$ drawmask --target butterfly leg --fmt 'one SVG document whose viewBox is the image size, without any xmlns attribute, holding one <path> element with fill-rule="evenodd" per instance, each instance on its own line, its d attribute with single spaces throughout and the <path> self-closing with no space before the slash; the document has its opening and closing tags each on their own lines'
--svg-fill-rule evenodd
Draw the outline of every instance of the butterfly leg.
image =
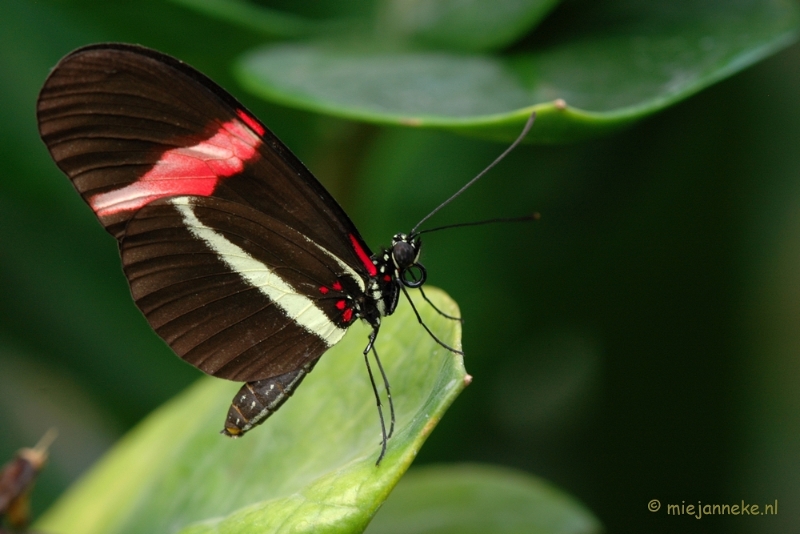
<svg viewBox="0 0 800 534">
<path fill-rule="evenodd" d="M 418 288 L 424 300 L 436 311 L 441 315 L 446 318 L 453 320 L 459 321 L 459 322 L 463 323 L 463 318 L 449 315 L 443 312 L 431 301 L 428 298 L 425 294 L 421 285 Z"/>
<path fill-rule="evenodd" d="M 373 343 L 372 351 L 382 377 L 384 383 L 390 410 L 390 427 L 388 432 L 387 439 L 392 437 L 395 426 L 395 411 L 389 382 L 377 352 Z"/>
<path fill-rule="evenodd" d="M 378 326 L 373 325 L 373 330 L 370 334 L 367 346 L 363 352 L 368 373 L 376 401 L 381 428 L 381 451 L 375 465 L 379 465 L 386 452 L 387 446 L 387 442 L 394 430 L 395 416 L 393 402 L 391 397 L 389 383 L 377 353 L 374 347 L 374 343 L 378 333 Z M 373 353 L 384 382 L 390 407 L 391 419 L 391 424 L 389 432 L 387 434 L 382 404 L 372 369 L 369 360 L 369 355 L 370 351 Z"/>
<path fill-rule="evenodd" d="M 426 330 L 433 340 L 443 347 L 452 352 L 463 356 L 464 355 L 463 351 L 454 348 L 448 345 L 439 339 L 429 328 L 422 320 L 420 315 L 415 305 L 409 295 L 404 285 L 400 284 L 400 287 L 409 302 L 416 317 L 420 325 Z"/>
</svg>

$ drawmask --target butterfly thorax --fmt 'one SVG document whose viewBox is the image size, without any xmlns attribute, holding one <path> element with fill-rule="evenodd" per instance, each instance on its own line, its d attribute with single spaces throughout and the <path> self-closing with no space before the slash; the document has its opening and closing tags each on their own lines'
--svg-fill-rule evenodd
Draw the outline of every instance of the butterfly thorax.
<svg viewBox="0 0 800 534">
<path fill-rule="evenodd" d="M 376 275 L 370 278 L 365 296 L 372 302 L 361 307 L 361 318 L 373 326 L 379 326 L 381 317 L 390 315 L 395 311 L 401 290 L 401 284 L 411 287 L 418 287 L 424 282 L 425 270 L 418 262 L 421 243 L 418 237 L 412 238 L 405 234 L 397 234 L 393 237 L 391 247 L 383 249 L 370 257 L 377 270 Z"/>
</svg>

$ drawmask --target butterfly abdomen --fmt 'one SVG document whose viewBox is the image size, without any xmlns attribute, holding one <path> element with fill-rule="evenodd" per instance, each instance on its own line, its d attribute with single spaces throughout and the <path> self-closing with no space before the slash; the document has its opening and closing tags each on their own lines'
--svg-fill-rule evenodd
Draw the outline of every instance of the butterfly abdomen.
<svg viewBox="0 0 800 534">
<path fill-rule="evenodd" d="M 277 410 L 292 394 L 305 377 L 313 368 L 318 360 L 313 360 L 301 368 L 279 376 L 251 382 L 244 384 L 234 398 L 228 413 L 222 434 L 231 437 L 240 437 L 254 427 L 262 423 Z"/>
</svg>

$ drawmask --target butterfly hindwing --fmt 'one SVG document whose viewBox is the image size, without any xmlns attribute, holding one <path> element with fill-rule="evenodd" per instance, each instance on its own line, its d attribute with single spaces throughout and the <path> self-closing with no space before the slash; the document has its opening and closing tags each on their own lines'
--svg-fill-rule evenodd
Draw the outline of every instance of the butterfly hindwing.
<svg viewBox="0 0 800 534">
<path fill-rule="evenodd" d="M 356 272 L 298 232 L 279 221 L 248 206 L 213 197 L 173 197 L 156 201 L 141 209 L 129 223 L 120 247 L 123 264 L 135 301 L 157 333 L 185 360 L 212 375 L 240 381 L 253 381 L 283 374 L 314 360 L 339 340 L 355 318 L 353 307 L 357 305 L 348 295 L 363 293 L 364 282 Z"/>
</svg>

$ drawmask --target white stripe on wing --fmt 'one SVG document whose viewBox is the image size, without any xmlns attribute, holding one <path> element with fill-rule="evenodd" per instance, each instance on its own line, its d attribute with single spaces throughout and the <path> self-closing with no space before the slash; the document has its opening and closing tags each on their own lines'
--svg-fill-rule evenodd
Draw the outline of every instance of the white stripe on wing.
<svg viewBox="0 0 800 534">
<path fill-rule="evenodd" d="M 231 242 L 215 230 L 205 225 L 197 218 L 188 197 L 178 197 L 169 200 L 181 215 L 185 224 L 192 235 L 201 240 L 213 251 L 218 254 L 221 260 L 249 284 L 256 288 L 284 312 L 289 320 L 294 321 L 306 330 L 323 340 L 328 346 L 332 346 L 344 336 L 346 329 L 340 328 L 310 299 L 298 293 L 268 266 L 255 259 L 240 247 Z"/>
</svg>

